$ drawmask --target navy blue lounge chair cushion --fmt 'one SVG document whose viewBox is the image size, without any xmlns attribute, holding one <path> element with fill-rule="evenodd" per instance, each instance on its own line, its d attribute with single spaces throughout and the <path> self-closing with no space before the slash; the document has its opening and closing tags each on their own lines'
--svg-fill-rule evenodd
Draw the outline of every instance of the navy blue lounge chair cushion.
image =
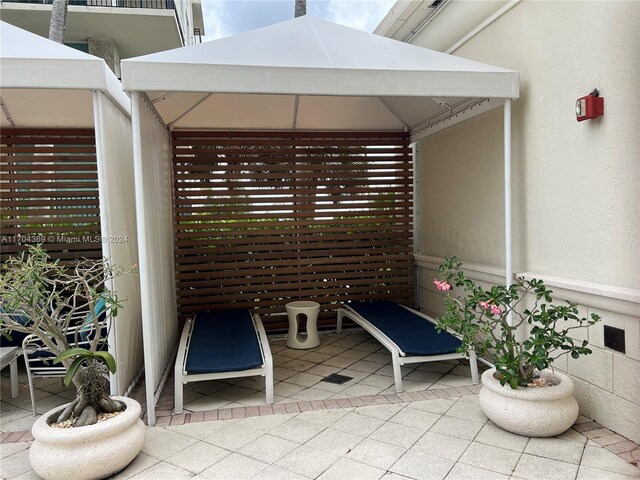
<svg viewBox="0 0 640 480">
<path fill-rule="evenodd" d="M 434 325 L 429 321 L 417 315 L 392 301 L 375 301 L 373 302 L 353 302 L 348 304 L 352 309 L 382 332 L 402 350 L 406 356 L 422 356 L 441 355 L 455 352 L 457 348 L 461 345 L 461 341 L 447 332 L 438 333 Z"/>
<path fill-rule="evenodd" d="M 227 311 L 216 311 L 198 312 L 195 317 L 193 329 L 187 355 L 186 370 L 189 374 L 228 372 L 247 370 L 264 365 L 257 335 L 250 312 L 246 310 L 229 310 Z"/>
</svg>

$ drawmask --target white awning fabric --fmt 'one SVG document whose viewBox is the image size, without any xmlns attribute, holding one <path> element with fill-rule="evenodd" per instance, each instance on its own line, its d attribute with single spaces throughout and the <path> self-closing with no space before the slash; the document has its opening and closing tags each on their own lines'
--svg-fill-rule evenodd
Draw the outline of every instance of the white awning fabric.
<svg viewBox="0 0 640 480">
<path fill-rule="evenodd" d="M 519 73 L 441 53 L 310 17 L 305 16 L 238 35 L 196 45 L 125 60 L 122 69 L 124 90 L 145 92 L 166 124 L 175 129 L 378 130 L 408 130 L 411 134 L 453 124 L 452 118 L 464 119 L 471 110 L 476 114 L 502 104 L 502 99 L 519 97 Z"/>
<path fill-rule="evenodd" d="M 102 254 L 114 264 L 133 266 L 138 264 L 136 225 L 133 165 L 132 139 L 129 98 L 122 90 L 121 84 L 103 60 L 46 39 L 6 23 L 0 22 L 0 125 L 4 130 L 12 127 L 33 129 L 44 128 L 94 128 L 95 132 L 102 243 Z M 110 334 L 109 345 L 118 365 L 116 375 L 112 377 L 111 393 L 124 394 L 140 373 L 143 363 L 140 288 L 138 275 L 131 274 L 115 279 L 111 287 L 124 302 Z"/>
<path fill-rule="evenodd" d="M 48 127 L 93 127 L 92 100 L 91 92 L 95 90 L 103 92 L 121 109 L 130 116 L 130 101 L 127 95 L 123 92 L 121 84 L 102 59 L 62 45 L 21 29 L 5 22 L 0 22 L 0 57 L 3 65 L 0 71 L 0 87 L 6 111 L 0 114 L 2 127 L 14 125 L 21 127 L 41 126 L 42 119 L 46 118 Z"/>
</svg>

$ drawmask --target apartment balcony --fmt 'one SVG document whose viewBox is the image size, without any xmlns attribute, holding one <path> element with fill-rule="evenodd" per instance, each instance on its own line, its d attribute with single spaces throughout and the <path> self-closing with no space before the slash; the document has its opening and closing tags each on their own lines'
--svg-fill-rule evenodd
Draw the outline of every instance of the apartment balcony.
<svg viewBox="0 0 640 480">
<path fill-rule="evenodd" d="M 112 39 L 118 46 L 120 58 L 126 58 L 158 52 L 194 43 L 194 29 L 201 27 L 202 17 L 200 2 L 183 2 L 171 0 L 70 0 L 69 4 L 65 42 L 75 44 L 86 43 L 89 38 L 102 39 Z M 42 36 L 48 36 L 52 0 L 0 0 L 0 16 L 2 20 Z"/>
</svg>

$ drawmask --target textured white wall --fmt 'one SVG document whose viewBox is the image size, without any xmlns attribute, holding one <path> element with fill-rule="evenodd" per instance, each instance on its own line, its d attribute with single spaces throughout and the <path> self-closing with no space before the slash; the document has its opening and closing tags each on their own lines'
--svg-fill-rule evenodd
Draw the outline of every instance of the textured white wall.
<svg viewBox="0 0 640 480">
<path fill-rule="evenodd" d="M 516 70 L 521 74 L 521 98 L 513 104 L 514 206 L 514 260 L 516 269 L 627 288 L 640 288 L 640 198 L 638 187 L 640 183 L 640 103 L 638 87 L 640 83 L 640 2 L 543 2 L 523 1 L 457 50 L 456 55 Z M 428 255 L 456 254 L 469 261 L 503 266 L 502 175 L 502 117 L 500 111 L 493 111 L 428 138 L 418 144 L 418 160 L 421 164 L 421 252 Z M 574 112 L 575 100 L 597 86 L 605 100 L 605 115 L 599 119 L 577 123 Z M 425 33 L 411 43 L 429 47 Z"/>
<path fill-rule="evenodd" d="M 640 204 L 640 2 L 541 2 L 524 0 L 452 53 L 464 57 L 521 72 L 521 98 L 513 103 L 513 234 L 515 271 L 555 280 L 556 300 L 572 300 L 579 304 L 582 315 L 599 312 L 603 321 L 576 336 L 590 341 L 594 354 L 575 361 L 564 358 L 557 366 L 573 376 L 582 413 L 636 442 L 640 441 Z M 433 135 L 417 144 L 419 186 L 420 277 L 421 309 L 433 314 L 441 313 L 443 298 L 431 284 L 439 258 L 453 254 L 479 267 L 471 276 L 492 283 L 501 282 L 504 257 L 502 111 L 497 109 Z M 597 86 L 605 100 L 605 114 L 600 119 L 577 123 L 574 111 L 575 100 L 588 93 Z M 604 347 L 603 332 L 604 324 L 625 330 L 626 354 Z M 443 48 L 426 28 L 412 43 L 430 48 Z M 446 10 L 439 22 L 455 22 L 455 18 L 446 19 Z"/>
</svg>

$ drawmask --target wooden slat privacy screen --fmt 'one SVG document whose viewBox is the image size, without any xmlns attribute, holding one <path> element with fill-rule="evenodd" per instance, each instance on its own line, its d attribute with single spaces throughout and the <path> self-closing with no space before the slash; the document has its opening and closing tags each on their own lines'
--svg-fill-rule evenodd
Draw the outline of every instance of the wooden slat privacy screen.
<svg viewBox="0 0 640 480">
<path fill-rule="evenodd" d="M 180 318 L 184 319 L 196 311 L 209 309 L 254 308 L 261 314 L 268 330 L 280 329 L 286 325 L 285 304 L 292 300 L 309 299 L 321 303 L 320 323 L 335 322 L 335 309 L 338 302 L 350 300 L 394 299 L 405 304 L 413 304 L 414 283 L 412 244 L 413 189 L 411 152 L 408 135 L 402 132 L 348 133 L 324 132 L 197 132 L 173 131 L 175 203 L 175 236 L 178 306 Z"/>
<path fill-rule="evenodd" d="M 0 134 L 0 234 L 1 260 L 5 261 L 8 257 L 25 249 L 24 244 L 42 243 L 52 257 L 64 260 L 82 257 L 102 258 L 95 137 L 93 129 L 25 129 L 3 128 Z"/>
</svg>

